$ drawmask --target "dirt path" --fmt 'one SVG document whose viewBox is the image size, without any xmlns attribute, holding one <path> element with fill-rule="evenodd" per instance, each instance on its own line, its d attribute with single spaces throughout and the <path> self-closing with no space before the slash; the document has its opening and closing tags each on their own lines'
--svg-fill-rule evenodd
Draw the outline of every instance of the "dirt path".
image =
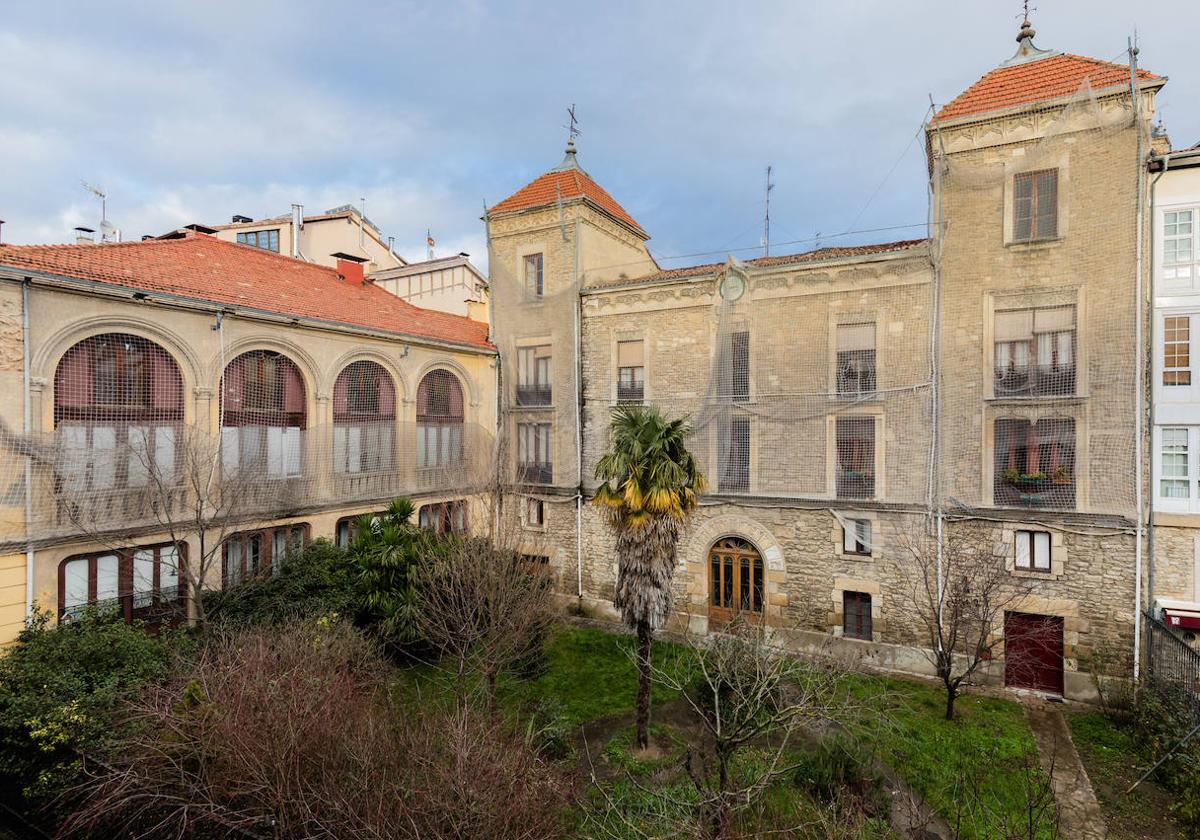
<svg viewBox="0 0 1200 840">
<path fill-rule="evenodd" d="M 1055 797 L 1059 810 L 1061 835 L 1068 840 L 1105 840 L 1108 835 L 1107 828 L 1090 781 L 1077 752 L 1067 724 L 1059 707 L 1055 704 L 1041 700 L 1027 700 L 1024 704 L 1025 712 L 1036 741 L 1043 769 L 1050 774 Z"/>
</svg>

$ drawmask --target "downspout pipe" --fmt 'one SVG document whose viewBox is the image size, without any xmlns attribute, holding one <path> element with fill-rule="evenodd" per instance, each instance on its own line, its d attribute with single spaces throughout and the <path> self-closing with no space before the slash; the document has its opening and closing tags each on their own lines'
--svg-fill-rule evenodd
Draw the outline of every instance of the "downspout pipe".
<svg viewBox="0 0 1200 840">
<path fill-rule="evenodd" d="M 22 282 L 22 336 L 23 408 L 23 432 L 27 439 L 32 433 L 30 338 L 30 294 L 31 278 L 26 277 Z M 32 618 L 34 598 L 34 566 L 35 554 L 33 544 L 33 468 L 31 455 L 25 455 L 24 486 L 26 546 L 26 620 Z"/>
<path fill-rule="evenodd" d="M 1161 169 L 1151 181 L 1149 192 L 1149 236 L 1151 244 L 1151 315 L 1148 332 L 1148 343 L 1151 349 L 1151 372 L 1155 371 L 1157 312 L 1156 308 L 1157 294 L 1155 250 L 1155 228 L 1156 190 L 1158 181 L 1167 171 L 1170 165 L 1171 153 L 1167 152 L 1163 157 L 1151 156 L 1151 161 L 1158 160 L 1161 164 Z M 1150 490 L 1147 496 L 1147 517 L 1149 521 L 1147 540 L 1147 601 L 1151 610 L 1156 613 L 1155 604 L 1155 532 L 1154 520 L 1155 478 L 1152 468 Z M 1157 376 L 1152 376 L 1151 386 L 1148 390 L 1148 410 L 1151 441 L 1157 427 L 1156 418 L 1156 404 L 1154 396 L 1158 381 Z"/>
<path fill-rule="evenodd" d="M 578 208 L 576 208 L 574 222 L 574 248 L 573 287 L 576 291 L 574 303 L 575 387 L 575 422 L 577 465 L 576 522 L 577 595 L 581 602 L 583 593 L 582 576 L 582 513 L 583 491 L 582 468 L 583 460 L 582 409 L 582 358 L 581 313 L 583 301 L 579 269 L 580 229 Z"/>
<path fill-rule="evenodd" d="M 1145 506 L 1143 408 L 1144 369 L 1145 365 L 1143 335 L 1143 236 L 1145 203 L 1143 199 L 1144 173 L 1147 163 L 1143 150 L 1139 92 L 1137 82 L 1137 48 L 1130 38 L 1128 48 L 1132 113 L 1136 144 L 1135 226 L 1136 233 L 1135 252 L 1135 332 L 1136 358 L 1134 403 L 1135 413 L 1135 503 L 1137 522 L 1136 526 L 1134 616 L 1133 677 L 1136 682 L 1140 675 L 1142 605 L 1143 546 L 1145 530 Z"/>
</svg>

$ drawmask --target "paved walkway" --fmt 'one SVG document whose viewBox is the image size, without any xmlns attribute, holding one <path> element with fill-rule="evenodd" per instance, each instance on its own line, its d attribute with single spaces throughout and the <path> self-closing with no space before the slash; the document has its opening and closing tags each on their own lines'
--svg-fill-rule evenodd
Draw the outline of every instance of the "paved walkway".
<svg viewBox="0 0 1200 840">
<path fill-rule="evenodd" d="M 1076 750 L 1068 727 L 1059 705 L 1045 700 L 1025 700 L 1025 711 L 1036 741 L 1043 769 L 1052 775 L 1052 784 L 1059 811 L 1061 836 L 1067 840 L 1106 840 L 1107 828 L 1089 779 Z"/>
</svg>

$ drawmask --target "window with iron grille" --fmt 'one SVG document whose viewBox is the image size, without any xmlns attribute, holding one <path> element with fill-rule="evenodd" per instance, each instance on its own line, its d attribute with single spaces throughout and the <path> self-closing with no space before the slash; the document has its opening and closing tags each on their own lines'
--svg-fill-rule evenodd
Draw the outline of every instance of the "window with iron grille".
<svg viewBox="0 0 1200 840">
<path fill-rule="evenodd" d="M 544 292 L 543 275 L 543 257 L 541 253 L 525 255 L 523 262 L 525 291 L 528 298 L 541 298 Z"/>
<path fill-rule="evenodd" d="M 531 347 L 522 347 L 517 349 L 518 365 L 517 406 L 547 406 L 552 404 L 552 365 L 551 344 Z"/>
<path fill-rule="evenodd" d="M 1070 396 L 1076 393 L 1076 311 L 1073 305 L 1043 308 L 997 311 L 994 320 L 995 355 L 994 388 L 997 397 L 1028 396 Z"/>
<path fill-rule="evenodd" d="M 876 370 L 875 327 L 874 323 L 841 324 L 837 328 L 837 391 L 839 396 L 855 397 L 874 392 L 876 388 Z"/>
<path fill-rule="evenodd" d="M 1014 176 L 1014 200 L 1013 239 L 1018 242 L 1032 241 L 1057 237 L 1058 203 L 1058 169 L 1049 169 L 1033 172 L 1019 173 Z"/>
<path fill-rule="evenodd" d="M 836 490 L 838 498 L 871 498 L 875 492 L 875 417 L 837 417 L 836 422 L 836 439 L 837 461 Z"/>
<path fill-rule="evenodd" d="M 748 492 L 750 483 L 750 419 L 746 417 L 735 417 L 729 419 L 727 437 L 722 443 L 724 458 L 719 484 L 719 492 Z"/>
<path fill-rule="evenodd" d="M 146 612 L 155 607 L 171 607 L 181 612 L 186 594 L 186 579 L 180 576 L 185 546 L 167 543 L 73 556 L 63 561 L 59 568 L 59 617 L 67 619 L 77 617 L 89 608 L 120 614 L 127 621 L 151 617 Z"/>
<path fill-rule="evenodd" d="M 843 595 L 843 637 L 871 641 L 872 637 L 872 597 L 868 593 L 845 591 Z"/>
<path fill-rule="evenodd" d="M 279 252 L 279 229 L 245 232 L 237 232 L 237 242 L 264 250 Z"/>
<path fill-rule="evenodd" d="M 718 363 L 718 396 L 736 402 L 744 402 L 749 400 L 749 358 L 750 332 L 742 330 L 729 333 L 722 338 Z"/>
<path fill-rule="evenodd" d="M 1007 506 L 1073 509 L 1075 505 L 1075 430 L 1073 419 L 1045 419 L 1035 422 L 1024 419 L 997 419 L 995 425 L 994 500 L 996 505 Z"/>
<path fill-rule="evenodd" d="M 618 341 L 617 346 L 617 396 L 620 403 L 640 404 L 644 399 L 644 341 L 640 340 Z"/>
<path fill-rule="evenodd" d="M 517 456 L 518 480 L 525 483 L 538 484 L 547 484 L 553 481 L 553 473 L 551 447 L 551 437 L 552 425 L 548 423 L 520 423 L 518 427 L 518 449 Z"/>
</svg>

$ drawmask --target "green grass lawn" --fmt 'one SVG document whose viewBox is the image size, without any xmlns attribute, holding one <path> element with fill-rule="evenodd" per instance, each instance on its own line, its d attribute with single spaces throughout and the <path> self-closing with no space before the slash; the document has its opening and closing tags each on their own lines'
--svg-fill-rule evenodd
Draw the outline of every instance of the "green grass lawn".
<svg viewBox="0 0 1200 840">
<path fill-rule="evenodd" d="M 963 834 L 967 837 L 989 837 L 998 814 L 1014 818 L 1022 813 L 1026 800 L 1025 787 L 1031 762 L 1036 769 L 1036 745 L 1020 705 L 1010 700 L 970 695 L 961 696 L 956 702 L 956 720 L 944 720 L 945 694 L 939 686 L 886 677 L 856 675 L 850 679 L 850 690 L 861 705 L 854 728 L 858 736 L 950 822 L 954 819 L 965 781 L 977 785 L 979 807 L 963 817 Z M 1033 771 L 1041 777 L 1040 768 Z"/>
<path fill-rule="evenodd" d="M 1019 703 L 1008 700 L 970 695 L 959 697 L 955 722 L 944 721 L 944 692 L 936 685 L 856 673 L 845 680 L 849 699 L 854 705 L 852 731 L 949 821 L 953 819 L 964 780 L 977 785 L 979 807 L 964 818 L 963 835 L 968 838 L 991 836 L 985 829 L 993 827 L 996 813 L 1014 817 L 1023 811 L 1027 761 L 1036 769 L 1036 746 Z M 510 679 L 502 685 L 504 706 L 514 711 L 541 703 L 553 705 L 561 719 L 573 727 L 612 715 L 632 714 L 637 688 L 636 671 L 632 654 L 633 636 L 565 625 L 556 628 L 547 642 L 545 671 L 531 680 Z M 428 695 L 448 690 L 445 678 L 428 665 L 407 670 L 405 691 Z M 666 641 L 654 642 L 654 665 L 676 673 L 684 660 L 682 647 Z M 656 684 L 651 698 L 655 707 L 676 698 L 678 694 Z M 793 795 L 787 790 L 773 790 L 772 798 L 781 802 Z"/>
</svg>

